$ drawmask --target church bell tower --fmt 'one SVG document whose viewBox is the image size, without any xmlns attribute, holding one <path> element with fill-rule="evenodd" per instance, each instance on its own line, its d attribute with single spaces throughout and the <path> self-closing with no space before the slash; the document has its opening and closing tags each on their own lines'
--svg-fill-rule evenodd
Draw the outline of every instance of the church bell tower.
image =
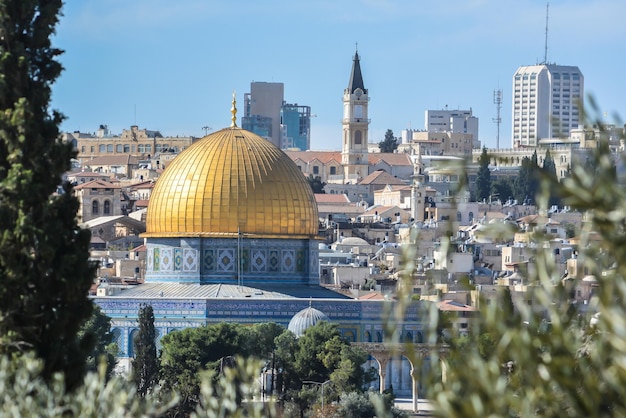
<svg viewBox="0 0 626 418">
<path fill-rule="evenodd" d="M 368 108 L 369 98 L 367 89 L 364 86 L 360 65 L 358 50 L 354 54 L 352 69 L 348 86 L 344 91 L 343 100 L 344 107 L 342 123 L 343 127 L 342 152 L 342 164 L 344 168 L 344 179 L 345 183 L 355 184 L 368 175 L 369 164 L 368 157 L 368 127 L 369 123 L 368 114 Z"/>
</svg>

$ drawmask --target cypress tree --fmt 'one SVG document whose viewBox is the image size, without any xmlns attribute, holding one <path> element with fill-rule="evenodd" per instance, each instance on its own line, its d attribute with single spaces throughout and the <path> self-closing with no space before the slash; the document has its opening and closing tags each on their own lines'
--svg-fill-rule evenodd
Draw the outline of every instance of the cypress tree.
<svg viewBox="0 0 626 418">
<path fill-rule="evenodd" d="M 489 166 L 490 158 L 485 147 L 483 147 L 482 153 L 478 160 L 479 164 L 476 181 L 476 197 L 477 201 L 488 200 L 491 194 L 492 186 L 491 171 L 490 173 Z"/>
<path fill-rule="evenodd" d="M 139 395 L 144 397 L 148 392 L 158 381 L 159 369 L 156 346 L 156 332 L 154 324 L 154 315 L 152 305 L 145 305 L 140 308 L 138 316 L 139 324 L 139 331 L 135 336 L 134 345 L 135 357 L 132 362 L 132 375 Z"/>
<path fill-rule="evenodd" d="M 0 352 L 7 353 L 31 350 L 44 361 L 43 378 L 50 378 L 54 372 L 65 372 L 67 386 L 72 388 L 83 379 L 86 353 L 92 348 L 89 336 L 79 341 L 77 335 L 81 325 L 91 315 L 92 305 L 87 296 L 96 268 L 88 259 L 90 233 L 77 227 L 76 214 L 79 206 L 70 185 L 62 182 L 62 175 L 71 168 L 71 160 L 75 155 L 71 145 L 61 142 L 59 128 L 63 115 L 49 108 L 52 85 L 63 69 L 57 58 L 62 52 L 51 45 L 50 37 L 54 34 L 62 4 L 62 0 L 0 0 L 0 336 Z"/>
</svg>

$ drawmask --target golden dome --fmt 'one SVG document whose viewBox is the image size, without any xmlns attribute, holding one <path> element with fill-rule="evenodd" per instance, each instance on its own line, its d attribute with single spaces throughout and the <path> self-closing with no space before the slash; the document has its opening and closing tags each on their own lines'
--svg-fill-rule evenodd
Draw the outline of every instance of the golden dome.
<svg viewBox="0 0 626 418">
<path fill-rule="evenodd" d="M 206 136 L 182 152 L 172 161 L 157 181 L 150 198 L 147 211 L 146 232 L 143 236 L 150 237 L 221 236 L 236 236 L 238 232 L 251 236 L 267 237 L 312 238 L 318 234 L 318 214 L 314 195 L 306 179 L 297 166 L 285 153 L 268 141 L 251 132 L 232 126 Z"/>
</svg>

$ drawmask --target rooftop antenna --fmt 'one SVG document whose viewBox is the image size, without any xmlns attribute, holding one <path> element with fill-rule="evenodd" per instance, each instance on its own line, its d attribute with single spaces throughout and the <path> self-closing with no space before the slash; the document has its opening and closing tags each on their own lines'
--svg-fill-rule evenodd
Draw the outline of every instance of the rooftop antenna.
<svg viewBox="0 0 626 418">
<path fill-rule="evenodd" d="M 496 148 L 499 150 L 500 130 L 501 118 L 502 96 L 502 90 L 498 88 L 498 89 L 494 90 L 493 95 L 493 101 L 496 106 L 497 110 L 497 114 L 496 118 L 493 118 L 493 122 L 497 124 Z"/>
<path fill-rule="evenodd" d="M 548 15 L 549 7 L 549 2 L 547 2 L 546 9 L 546 18 L 545 35 L 544 56 L 543 64 L 548 64 L 547 58 L 548 48 L 548 23 L 549 13 Z"/>
</svg>

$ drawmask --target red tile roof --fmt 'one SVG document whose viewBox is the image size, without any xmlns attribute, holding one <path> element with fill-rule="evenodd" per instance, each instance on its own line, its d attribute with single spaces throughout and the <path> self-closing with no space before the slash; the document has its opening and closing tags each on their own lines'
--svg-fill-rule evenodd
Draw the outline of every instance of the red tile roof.
<svg viewBox="0 0 626 418">
<path fill-rule="evenodd" d="M 369 153 L 369 164 L 375 165 L 382 160 L 383 161 L 392 166 L 398 166 L 407 165 L 412 166 L 412 163 L 408 153 Z"/>
<path fill-rule="evenodd" d="M 436 303 L 440 311 L 454 311 L 461 312 L 459 311 L 468 312 L 477 311 L 477 309 L 471 306 L 467 305 L 451 300 L 444 300 Z"/>
<path fill-rule="evenodd" d="M 318 204 L 339 204 L 350 203 L 350 201 L 345 194 L 331 194 L 321 193 L 323 194 L 315 193 L 315 199 Z"/>
<path fill-rule="evenodd" d="M 285 151 L 286 154 L 294 161 L 300 160 L 306 163 L 308 163 L 316 159 L 325 164 L 329 164 L 332 160 L 338 164 L 341 164 L 341 152 L 337 151 Z"/>
<path fill-rule="evenodd" d="M 403 181 L 382 170 L 377 170 L 364 178 L 358 183 L 361 185 L 367 185 L 371 184 L 380 185 L 386 185 L 390 184 L 401 185 L 406 185 L 406 182 Z"/>
<path fill-rule="evenodd" d="M 110 182 L 103 180 L 94 180 L 81 184 L 80 184 L 74 187 L 75 190 L 88 189 L 100 188 L 101 189 L 119 188 L 119 186 Z"/>
<path fill-rule="evenodd" d="M 138 158 L 134 156 L 126 154 L 121 154 L 119 155 L 108 155 L 104 156 L 96 157 L 90 160 L 83 162 L 83 165 L 88 166 L 119 165 L 138 165 Z"/>
</svg>

